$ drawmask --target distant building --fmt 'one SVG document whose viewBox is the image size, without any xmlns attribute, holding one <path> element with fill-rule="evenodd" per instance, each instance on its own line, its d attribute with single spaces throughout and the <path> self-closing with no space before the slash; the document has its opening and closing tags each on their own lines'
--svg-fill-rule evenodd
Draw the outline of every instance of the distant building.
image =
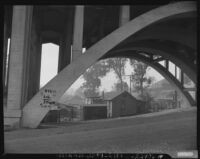
<svg viewBox="0 0 200 159">
<path fill-rule="evenodd" d="M 175 91 L 174 87 L 172 87 L 170 83 L 165 79 L 163 79 L 159 81 L 153 84 L 152 84 L 150 88 L 148 88 L 148 91 L 154 99 L 154 102 L 152 102 L 152 110 L 150 111 L 159 111 L 165 109 L 177 108 L 182 107 L 187 107 L 188 105 L 188 103 L 184 97 L 179 93 Z M 187 80 L 185 80 L 184 87 L 187 88 L 194 88 L 196 87 L 194 83 L 191 80 L 187 78 Z M 190 93 L 193 99 L 196 99 L 196 96 L 195 91 L 192 91 L 188 93 Z"/>
<path fill-rule="evenodd" d="M 104 118 L 113 118 L 117 117 L 134 115 L 139 114 L 145 113 L 145 102 L 142 101 L 137 99 L 131 95 L 131 94 L 126 91 L 122 92 L 110 92 L 106 94 L 102 97 L 98 96 L 99 97 L 87 97 L 86 102 L 88 104 L 84 105 L 83 106 L 83 120 L 99 119 Z"/>
<path fill-rule="evenodd" d="M 55 123 L 71 121 L 84 120 L 93 120 L 98 119 L 113 118 L 117 117 L 128 116 L 145 113 L 145 102 L 139 100 L 134 97 L 129 93 L 126 91 L 118 93 L 111 94 L 110 93 L 108 97 L 106 95 L 104 99 L 100 97 L 88 97 L 87 99 L 88 103 L 86 104 L 81 105 L 69 104 L 55 103 L 55 107 L 53 111 L 52 109 L 43 120 L 43 124 L 45 122 L 57 122 Z"/>
<path fill-rule="evenodd" d="M 155 99 L 151 102 L 151 112 L 161 111 L 163 110 L 170 109 L 179 108 L 181 104 L 180 97 L 175 90 L 163 90 L 160 94 L 153 98 Z"/>
<path fill-rule="evenodd" d="M 55 106 L 52 110 L 51 109 L 42 121 L 42 123 L 58 123 L 72 121 L 77 121 L 82 120 L 81 111 L 82 113 L 81 106 L 77 105 L 67 104 L 67 105 L 65 104 L 56 102 L 55 105 Z"/>
<path fill-rule="evenodd" d="M 115 96 L 111 96 L 108 98 L 104 97 L 107 102 L 107 116 L 109 117 L 113 117 L 128 116 L 133 115 L 140 114 L 145 112 L 145 102 L 139 100 L 134 97 L 129 93 L 126 91 L 123 92 L 118 94 L 113 95 Z"/>
<path fill-rule="evenodd" d="M 107 105 L 105 104 L 85 104 L 87 105 L 83 105 L 82 112 L 82 118 L 83 120 L 87 120 L 102 119 L 107 118 Z"/>
<path fill-rule="evenodd" d="M 163 98 L 161 99 L 157 99 L 153 101 L 149 104 L 151 104 L 150 112 L 155 112 L 164 110 L 168 109 L 172 109 L 178 107 L 180 107 L 180 103 L 179 101 L 177 105 L 176 103 L 173 99 L 169 98 Z"/>
</svg>

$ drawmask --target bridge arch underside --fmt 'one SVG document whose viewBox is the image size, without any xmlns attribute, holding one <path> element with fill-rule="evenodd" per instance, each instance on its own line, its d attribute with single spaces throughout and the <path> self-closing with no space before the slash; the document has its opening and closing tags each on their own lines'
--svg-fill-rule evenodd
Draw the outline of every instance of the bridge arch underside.
<svg viewBox="0 0 200 159">
<path fill-rule="evenodd" d="M 126 49 L 129 47 L 133 47 L 133 41 L 136 45 L 137 38 L 132 37 L 147 27 L 166 20 L 170 20 L 176 17 L 175 19 L 183 18 L 182 15 L 191 15 L 191 13 L 196 11 L 196 4 L 189 2 L 179 2 L 177 3 L 172 3 L 152 10 L 139 16 L 123 25 L 87 49 L 85 53 L 80 56 L 70 64 L 66 67 L 55 77 L 44 86 L 25 106 L 23 110 L 22 123 L 23 127 L 29 127 L 34 128 L 38 126 L 41 121 L 50 109 L 48 108 L 44 108 L 40 106 L 43 101 L 43 97 L 41 96 L 47 89 L 56 92 L 54 96 L 50 97 L 52 101 L 58 101 L 64 93 L 73 83 L 77 79 L 86 71 L 86 69 L 93 65 L 96 62 L 101 59 L 112 55 L 111 51 L 115 51 L 120 48 L 120 49 Z M 181 55 L 172 56 L 172 52 L 166 49 L 166 53 L 171 52 L 165 56 L 170 55 L 169 58 L 172 57 L 171 61 L 184 70 L 187 75 L 196 83 L 195 64 L 195 56 L 192 56 L 192 59 L 187 58 L 181 59 Z M 192 103 L 186 93 L 183 92 L 177 81 L 170 76 L 170 74 L 166 75 L 166 71 L 161 67 L 157 64 L 154 64 L 153 67 L 170 80 L 174 83 L 177 82 L 175 85 L 184 95 Z M 184 57 L 188 56 L 192 52 L 196 52 L 195 46 L 192 46 L 193 42 L 187 41 L 187 43 L 183 43 L 183 45 L 177 45 L 180 46 L 184 45 L 188 47 L 181 47 L 179 53 L 183 52 Z M 188 32 L 193 30 L 194 25 L 188 25 L 192 23 L 186 23 L 189 24 L 185 26 L 186 30 L 182 30 Z M 171 39 L 160 40 L 159 37 L 157 41 L 161 43 L 163 40 L 163 46 L 161 52 L 167 46 L 165 42 Z M 145 46 L 140 46 L 141 48 L 150 48 L 150 43 L 148 47 L 147 46 L 150 41 L 146 41 Z M 192 34 L 188 34 L 195 43 L 194 33 Z M 142 36 L 136 36 L 138 38 L 140 37 L 140 40 L 144 40 L 145 38 L 141 39 Z M 169 44 L 168 49 L 174 43 Z M 139 47 L 139 42 L 138 42 L 137 46 Z M 179 24 L 180 27 L 183 24 Z M 140 45 L 142 45 L 141 41 L 140 41 Z M 113 53 L 113 54 L 117 55 L 117 53 Z M 145 60 L 146 63 L 149 60 Z M 190 60 L 189 64 L 187 60 Z M 150 52 L 146 50 L 145 52 Z M 148 63 L 151 65 L 151 62 Z M 159 50 L 158 48 L 155 49 Z"/>
<path fill-rule="evenodd" d="M 128 50 L 119 51 L 107 53 L 106 55 L 101 58 L 101 60 L 109 58 L 123 57 L 137 60 L 142 62 L 150 66 L 160 73 L 175 89 L 177 91 L 178 91 L 187 102 L 188 106 L 195 106 L 196 104 L 196 102 L 192 97 L 188 91 L 184 90 L 184 88 L 180 81 L 170 73 L 171 72 L 157 61 L 153 61 L 151 58 L 151 56 L 145 56 L 149 54 L 143 54 L 145 53 L 148 51 L 150 51 L 150 49 L 147 50 L 146 48 L 137 50 L 139 48 L 131 48 L 130 50 L 126 49 Z M 151 52 L 159 52 L 159 50 L 152 49 Z M 188 69 L 186 70 L 190 70 L 190 68 L 188 68 L 188 66 L 183 67 Z M 182 65 L 180 65 L 180 69 L 182 69 Z M 188 75 L 187 72 L 186 74 Z M 142 54 L 140 54 L 141 52 Z M 163 58 L 162 59 L 163 61 Z"/>
<path fill-rule="evenodd" d="M 165 41 L 165 43 L 159 39 L 145 39 L 147 40 L 143 40 L 126 44 L 122 46 L 114 48 L 103 56 L 102 59 L 109 57 L 122 56 L 132 52 L 131 56 L 132 55 L 135 56 L 135 55 L 143 53 L 147 57 L 153 62 L 155 63 L 157 61 L 168 60 L 172 62 L 182 70 L 185 70 L 183 71 L 196 85 L 197 79 L 197 67 L 195 63 L 196 59 L 195 52 L 195 50 L 191 48 L 176 42 L 169 41 Z M 154 61 L 153 56 L 159 56 L 160 60 L 155 60 Z M 181 48 L 181 52 L 174 47 L 172 47 L 176 45 L 176 47 Z M 173 46 L 166 45 L 166 43 L 168 43 Z"/>
</svg>

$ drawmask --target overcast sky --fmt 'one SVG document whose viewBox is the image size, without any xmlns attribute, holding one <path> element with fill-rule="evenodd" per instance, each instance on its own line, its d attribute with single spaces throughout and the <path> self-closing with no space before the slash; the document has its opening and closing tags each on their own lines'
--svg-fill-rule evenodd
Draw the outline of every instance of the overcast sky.
<svg viewBox="0 0 200 159">
<path fill-rule="evenodd" d="M 42 48 L 42 57 L 41 70 L 41 74 L 40 85 L 43 86 L 51 79 L 57 74 L 58 64 L 58 57 L 59 47 L 56 45 L 49 43 L 51 44 L 44 44 Z M 115 73 L 109 72 L 102 80 L 102 86 L 100 90 L 105 90 L 110 91 L 114 83 L 116 83 L 116 76 L 113 74 Z M 156 71 L 152 68 L 146 73 L 154 77 L 156 81 L 163 79 L 163 77 Z M 79 78 L 71 87 L 71 91 L 78 88 L 82 85 L 83 79 Z M 127 66 L 126 70 L 126 74 L 130 74 L 131 70 L 131 66 Z M 174 68 L 172 63 L 169 64 L 169 69 L 173 71 L 174 73 Z M 128 79 L 127 77 L 127 83 L 129 84 Z"/>
</svg>

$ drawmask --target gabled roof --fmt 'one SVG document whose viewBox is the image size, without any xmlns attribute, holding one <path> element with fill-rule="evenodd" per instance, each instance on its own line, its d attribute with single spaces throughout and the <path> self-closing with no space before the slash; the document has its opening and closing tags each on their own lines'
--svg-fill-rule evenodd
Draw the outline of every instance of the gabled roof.
<svg viewBox="0 0 200 159">
<path fill-rule="evenodd" d="M 121 95 L 122 94 L 127 94 L 136 100 L 138 100 L 128 92 L 126 91 L 122 92 L 119 92 L 113 93 L 106 95 L 105 96 L 105 100 L 112 100 L 117 97 Z"/>
<path fill-rule="evenodd" d="M 111 100 L 116 97 L 120 95 L 121 94 L 123 93 L 121 92 L 109 92 L 105 94 L 104 99 L 107 100 Z"/>
</svg>

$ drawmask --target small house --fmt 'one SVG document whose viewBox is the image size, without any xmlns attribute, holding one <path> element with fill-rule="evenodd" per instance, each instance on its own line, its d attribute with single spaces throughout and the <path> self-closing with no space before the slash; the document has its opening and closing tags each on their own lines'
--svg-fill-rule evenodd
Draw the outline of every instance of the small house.
<svg viewBox="0 0 200 159">
<path fill-rule="evenodd" d="M 145 110 L 145 102 L 139 100 L 134 97 L 129 93 L 126 91 L 123 92 L 111 94 L 110 93 L 106 95 L 105 96 L 104 98 L 100 97 L 93 97 L 87 98 L 89 102 L 86 104 L 82 106 L 82 110 L 80 110 L 82 115 L 82 120 L 91 120 L 109 118 L 113 117 L 112 118 L 124 116 L 129 116 L 143 113 Z"/>
<path fill-rule="evenodd" d="M 107 116 L 108 118 L 112 117 L 113 119 L 114 117 L 129 116 L 139 114 L 141 114 L 145 106 L 145 104 L 144 102 L 139 100 L 134 97 L 129 93 L 126 91 L 124 91 L 124 92 L 113 95 L 115 96 L 105 97 L 105 98 L 107 102 Z"/>
</svg>

